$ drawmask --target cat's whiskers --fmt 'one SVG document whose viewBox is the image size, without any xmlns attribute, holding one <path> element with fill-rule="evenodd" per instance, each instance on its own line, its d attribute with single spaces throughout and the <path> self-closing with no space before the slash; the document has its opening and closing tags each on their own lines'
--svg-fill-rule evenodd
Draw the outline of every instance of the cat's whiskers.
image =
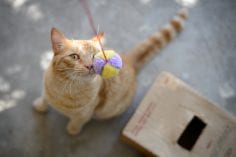
<svg viewBox="0 0 236 157">
<path fill-rule="evenodd" d="M 74 68 L 58 68 L 55 70 L 60 71 L 65 71 L 70 70 L 74 70 Z"/>
<path fill-rule="evenodd" d="M 70 68 L 67 67 L 63 68 L 59 68 L 55 69 L 59 72 L 63 74 L 62 75 L 66 76 L 68 79 L 63 82 L 64 85 L 62 87 L 62 91 L 68 93 L 69 96 L 72 97 L 74 96 L 73 92 L 75 87 L 76 88 L 78 85 L 82 85 L 83 83 L 83 79 L 82 81 L 80 76 L 84 76 L 88 74 L 89 75 L 90 73 L 86 71 L 86 69 L 80 67 L 74 68 Z"/>
<path fill-rule="evenodd" d="M 85 72 L 84 69 L 80 68 L 59 68 L 55 69 L 58 71 L 65 72 L 71 74 L 71 70 L 73 72 L 77 72 L 77 73 L 80 77 L 82 73 L 83 74 Z"/>
</svg>

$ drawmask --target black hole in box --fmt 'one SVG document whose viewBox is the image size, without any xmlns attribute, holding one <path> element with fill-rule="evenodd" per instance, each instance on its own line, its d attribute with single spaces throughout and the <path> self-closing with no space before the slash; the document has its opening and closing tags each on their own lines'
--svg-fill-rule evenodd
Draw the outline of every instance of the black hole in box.
<svg viewBox="0 0 236 157">
<path fill-rule="evenodd" d="M 205 124 L 201 119 L 196 116 L 194 116 L 192 120 L 189 123 L 179 138 L 177 142 L 180 146 L 190 151 L 193 147 L 197 141 L 203 130 L 206 126 L 206 122 Z"/>
</svg>

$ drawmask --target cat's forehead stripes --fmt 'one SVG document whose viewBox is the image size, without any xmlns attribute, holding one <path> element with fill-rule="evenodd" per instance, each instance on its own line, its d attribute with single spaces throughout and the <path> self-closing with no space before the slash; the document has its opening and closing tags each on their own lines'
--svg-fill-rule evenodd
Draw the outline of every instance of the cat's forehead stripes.
<svg viewBox="0 0 236 157">
<path fill-rule="evenodd" d="M 76 40 L 72 40 L 72 44 L 71 47 L 73 51 L 77 51 L 82 52 L 83 50 L 83 45 L 79 43 L 80 42 Z"/>
<path fill-rule="evenodd" d="M 96 52 L 97 50 L 94 46 L 92 41 L 86 41 L 76 40 L 72 40 L 71 49 L 76 52 L 78 52 L 83 55 L 84 55 L 88 52 Z"/>
</svg>

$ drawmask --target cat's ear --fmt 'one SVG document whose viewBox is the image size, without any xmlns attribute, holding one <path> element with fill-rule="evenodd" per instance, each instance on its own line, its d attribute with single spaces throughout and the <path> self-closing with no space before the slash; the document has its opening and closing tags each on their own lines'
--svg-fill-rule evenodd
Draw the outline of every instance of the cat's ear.
<svg viewBox="0 0 236 157">
<path fill-rule="evenodd" d="M 51 30 L 51 37 L 52 47 L 55 54 L 58 54 L 59 53 L 65 48 L 66 44 L 66 37 L 59 31 L 55 28 L 53 27 Z"/>
<path fill-rule="evenodd" d="M 100 49 L 101 48 L 100 45 L 98 38 L 99 38 L 102 44 L 102 46 L 105 42 L 105 37 L 104 32 L 99 32 L 96 37 L 95 35 L 92 39 L 92 40 L 97 48 Z"/>
</svg>

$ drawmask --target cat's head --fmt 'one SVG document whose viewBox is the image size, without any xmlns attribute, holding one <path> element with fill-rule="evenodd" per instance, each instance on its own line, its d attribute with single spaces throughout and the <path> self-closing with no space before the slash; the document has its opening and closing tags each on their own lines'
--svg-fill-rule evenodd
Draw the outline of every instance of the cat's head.
<svg viewBox="0 0 236 157">
<path fill-rule="evenodd" d="M 60 74 L 73 79 L 76 78 L 82 78 L 86 79 L 94 77 L 95 75 L 93 67 L 93 61 L 94 55 L 100 51 L 101 49 L 97 37 L 95 37 L 89 40 L 71 40 L 67 38 L 60 32 L 55 28 L 52 28 L 51 33 L 51 38 L 53 53 L 54 51 L 54 56 L 52 62 L 52 66 L 55 71 Z M 98 36 L 102 43 L 104 40 L 104 33 L 99 33 Z"/>
</svg>

